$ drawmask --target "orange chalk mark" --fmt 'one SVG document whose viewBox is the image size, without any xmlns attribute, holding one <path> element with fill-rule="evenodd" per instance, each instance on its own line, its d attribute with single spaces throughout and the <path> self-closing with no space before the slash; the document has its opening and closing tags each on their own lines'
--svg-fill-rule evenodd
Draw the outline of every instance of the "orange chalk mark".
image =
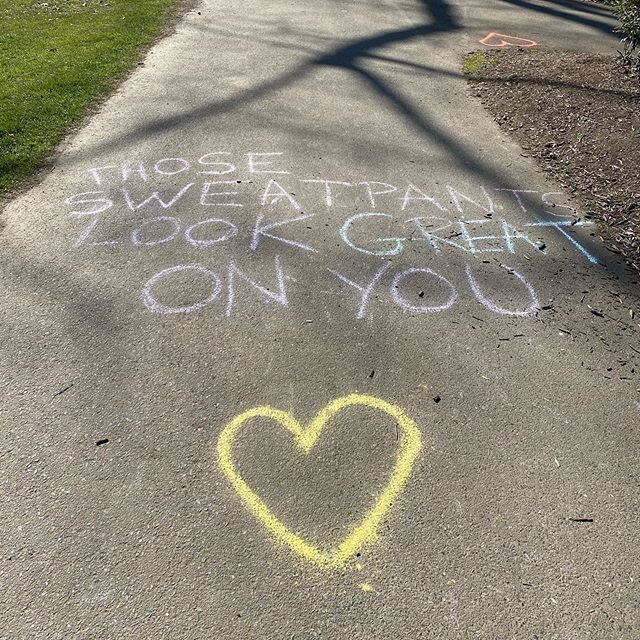
<svg viewBox="0 0 640 640">
<path fill-rule="evenodd" d="M 505 47 L 509 46 L 526 47 L 531 47 L 539 45 L 536 41 L 529 39 L 506 35 L 494 32 L 492 32 L 479 41 L 482 44 L 489 47 Z"/>
</svg>

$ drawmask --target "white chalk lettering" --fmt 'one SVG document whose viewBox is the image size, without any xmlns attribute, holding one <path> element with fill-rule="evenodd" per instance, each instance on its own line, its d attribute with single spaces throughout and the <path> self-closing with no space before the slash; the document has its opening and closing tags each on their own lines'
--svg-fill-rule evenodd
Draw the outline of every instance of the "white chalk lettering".
<svg viewBox="0 0 640 640">
<path fill-rule="evenodd" d="M 419 313 L 423 314 L 430 313 L 435 313 L 447 310 L 454 304 L 457 298 L 457 291 L 449 281 L 445 278 L 431 269 L 427 268 L 411 268 L 397 274 L 394 278 L 391 287 L 391 293 L 394 300 L 403 310 L 414 313 Z M 400 294 L 400 286 L 403 280 L 407 277 L 419 273 L 423 273 L 433 277 L 450 290 L 448 299 L 443 304 L 429 305 L 412 305 Z"/>
<path fill-rule="evenodd" d="M 217 299 L 221 315 L 231 316 L 252 307 L 288 308 L 296 286 L 304 294 L 312 281 L 284 274 L 280 256 L 286 260 L 292 249 L 314 254 L 314 259 L 296 258 L 302 269 L 317 269 L 324 258 L 333 259 L 342 250 L 351 267 L 323 264 L 335 278 L 331 286 L 357 320 L 369 317 L 373 299 L 398 315 L 400 310 L 424 316 L 452 309 L 463 294 L 478 309 L 480 305 L 498 316 L 527 318 L 538 312 L 538 295 L 525 276 L 504 265 L 492 271 L 489 260 L 475 261 L 463 254 L 507 253 L 523 255 L 529 261 L 554 260 L 554 253 L 576 251 L 590 262 L 598 263 L 597 252 L 575 227 L 592 223 L 581 219 L 560 193 L 507 188 L 437 186 L 425 184 L 416 176 L 397 177 L 393 183 L 371 180 L 359 182 L 355 169 L 341 180 L 319 179 L 332 171 L 314 166 L 305 175 L 290 174 L 285 154 L 278 152 L 235 153 L 233 149 L 189 156 L 167 151 L 141 161 L 134 156 L 117 164 L 96 166 L 80 176 L 90 188 L 118 181 L 118 187 L 79 193 L 64 199 L 70 215 L 82 218 L 72 240 L 76 247 L 101 247 L 101 258 L 119 260 L 125 269 L 138 263 L 144 249 L 157 258 L 162 246 L 223 258 L 229 251 L 244 247 L 245 262 L 232 256 L 221 265 L 178 264 L 153 275 L 139 292 L 146 309 L 158 314 L 179 314 L 199 311 Z M 347 211 L 337 224 L 314 215 L 319 207 L 323 211 L 340 207 Z M 138 252 L 138 259 L 127 263 L 124 247 Z M 259 255 L 268 255 L 269 267 L 266 276 Z M 240 207 L 256 216 L 232 216 Z M 394 256 L 403 256 L 395 270 L 391 268 Z M 434 261 L 447 262 L 451 268 L 437 267 Z M 275 252 L 275 271 L 269 268 Z M 520 216 L 525 221 L 508 220 Z M 507 210 L 513 215 L 496 213 Z"/>
<path fill-rule="evenodd" d="M 394 243 L 392 248 L 380 250 L 374 250 L 366 249 L 355 244 L 351 239 L 349 234 L 352 224 L 358 220 L 367 219 L 374 217 L 380 217 L 393 218 L 391 214 L 381 213 L 369 212 L 365 213 L 356 214 L 347 219 L 342 226 L 339 233 L 342 239 L 348 246 L 357 251 L 369 255 L 384 256 L 399 255 L 403 249 L 403 242 L 407 238 L 388 237 L 375 239 L 374 241 L 379 243 L 388 242 Z"/>
<path fill-rule="evenodd" d="M 227 220 L 215 218 L 210 218 L 194 224 L 184 231 L 184 239 L 191 245 L 199 247 L 206 247 L 222 243 L 238 234 L 238 230 L 237 226 Z M 209 238 L 201 239 L 193 237 L 194 232 L 210 225 L 216 225 L 221 224 L 226 225 L 228 231 L 216 238 Z"/>
<path fill-rule="evenodd" d="M 316 252 L 316 250 L 308 245 L 292 240 L 283 238 L 269 233 L 269 230 L 277 228 L 292 223 L 312 218 L 315 214 L 304 214 L 296 217 L 281 221 L 263 224 L 264 214 L 258 214 L 252 237 L 250 248 L 253 252 L 258 247 L 261 237 L 267 237 L 284 243 L 288 245 L 297 247 L 306 251 Z"/>
<path fill-rule="evenodd" d="M 95 229 L 99 220 L 99 215 L 84 213 L 72 213 L 71 215 L 81 216 L 84 215 L 93 215 L 92 219 L 79 235 L 74 245 L 77 248 L 84 245 L 87 246 L 102 246 L 120 244 L 122 243 L 117 240 L 88 241 L 89 237 Z"/>
<path fill-rule="evenodd" d="M 530 298 L 530 304 L 525 310 L 514 310 L 503 307 L 488 298 L 483 292 L 470 266 L 466 264 L 465 269 L 470 286 L 477 300 L 486 307 L 498 314 L 503 315 L 510 316 L 529 317 L 535 315 L 539 310 L 539 304 L 537 296 L 533 288 L 520 273 L 504 265 L 499 265 L 509 273 L 517 277 L 523 283 L 527 290 Z"/>
<path fill-rule="evenodd" d="M 121 172 L 122 181 L 126 182 L 132 174 L 137 174 L 141 177 L 143 182 L 147 182 L 147 174 L 143 162 L 132 162 L 134 163 L 129 163 L 123 166 Z"/>
<path fill-rule="evenodd" d="M 333 191 L 331 185 L 353 186 L 352 184 L 347 182 L 327 180 L 321 179 L 305 179 L 300 182 L 313 183 L 319 183 L 325 185 L 325 200 L 327 208 L 333 206 Z"/>
<path fill-rule="evenodd" d="M 242 207 L 242 204 L 233 202 L 210 202 L 208 198 L 219 196 L 228 196 L 237 195 L 239 191 L 211 191 L 212 185 L 233 185 L 237 184 L 237 181 L 217 181 L 213 182 L 205 182 L 202 188 L 200 200 L 200 204 L 204 206 L 219 206 L 238 207 Z"/>
<path fill-rule="evenodd" d="M 75 210 L 69 213 L 72 215 L 82 215 L 97 214 L 107 210 L 113 206 L 113 201 L 109 198 L 105 192 L 85 192 L 76 194 L 65 199 L 65 203 L 73 206 L 79 204 L 89 204 L 94 203 L 98 206 L 85 210 Z M 87 196 L 100 196 L 98 197 L 85 197 Z"/>
<path fill-rule="evenodd" d="M 572 218 L 576 215 L 576 211 L 573 207 L 566 205 L 555 203 L 549 200 L 549 196 L 563 196 L 563 194 L 559 192 L 548 192 L 541 195 L 542 202 L 547 206 L 554 208 L 559 208 L 566 209 L 570 211 L 570 213 L 566 214 L 557 213 L 547 210 L 544 211 L 550 215 L 558 217 L 572 217 Z"/>
<path fill-rule="evenodd" d="M 448 228 L 452 228 L 452 222 L 443 218 L 428 216 L 429 217 L 422 216 L 409 219 L 405 222 L 414 222 L 426 242 L 429 243 L 436 253 L 441 253 L 440 244 L 444 244 L 466 252 L 469 250 L 462 245 L 452 240 L 451 237 L 456 237 L 462 234 L 458 233 L 453 234 L 449 237 L 444 238 L 434 234 Z M 436 221 L 445 223 L 435 229 L 430 229 L 433 225 L 425 221 Z"/>
<path fill-rule="evenodd" d="M 278 292 L 272 291 L 270 289 L 259 284 L 240 271 L 232 261 L 229 265 L 228 272 L 228 298 L 226 312 L 227 317 L 232 314 L 235 297 L 234 279 L 237 275 L 261 293 L 269 300 L 273 301 L 286 308 L 288 304 L 285 282 L 285 276 L 281 266 L 279 256 L 275 256 L 275 265 L 278 287 Z"/>
<path fill-rule="evenodd" d="M 174 239 L 179 232 L 180 228 L 180 222 L 177 218 L 166 216 L 159 216 L 144 221 L 141 226 L 132 232 L 131 239 L 134 245 L 139 246 L 153 246 L 167 243 Z M 156 240 L 141 240 L 140 235 L 142 231 L 151 225 L 155 225 L 159 223 L 164 224 L 168 223 L 174 228 L 166 237 Z"/>
<path fill-rule="evenodd" d="M 274 205 L 279 203 L 283 199 L 287 199 L 295 210 L 300 210 L 301 208 L 294 198 L 275 180 L 270 180 L 261 198 L 262 207 L 266 205 L 269 198 L 271 198 L 268 205 Z M 272 189 L 276 189 L 273 192 Z"/>
<path fill-rule="evenodd" d="M 515 249 L 514 240 L 520 239 L 525 241 L 535 249 L 539 250 L 538 245 L 527 236 L 508 223 L 503 218 L 502 223 L 504 240 L 507 250 L 511 253 L 515 253 Z"/>
<path fill-rule="evenodd" d="M 403 212 L 410 201 L 426 201 L 434 205 L 438 209 L 442 211 L 448 211 L 434 198 L 427 195 L 421 190 L 412 184 L 410 182 L 402 199 L 401 209 Z M 410 195 L 414 193 L 419 195 Z"/>
<path fill-rule="evenodd" d="M 259 166 L 271 166 L 273 163 L 269 161 L 263 162 L 259 161 L 258 156 L 282 156 L 283 152 L 269 152 L 265 153 L 247 153 L 249 173 L 258 174 L 289 174 L 289 171 L 279 170 L 274 170 L 260 169 Z"/>
<path fill-rule="evenodd" d="M 106 166 L 95 168 L 88 169 L 88 173 L 90 173 L 98 186 L 102 184 L 102 179 L 99 172 L 111 169 L 116 169 L 119 167 L 116 165 L 106 165 Z"/>
<path fill-rule="evenodd" d="M 573 246 L 591 263 L 598 263 L 598 259 L 589 252 L 565 229 L 563 227 L 572 226 L 581 226 L 591 224 L 587 221 L 579 221 L 575 222 L 568 220 L 560 220 L 556 221 L 545 221 L 533 223 L 528 223 L 523 226 L 530 227 L 552 227 L 558 230 L 564 237 L 568 239 Z"/>
<path fill-rule="evenodd" d="M 357 184 L 364 185 L 366 189 L 369 199 L 371 208 L 376 208 L 376 201 L 374 196 L 386 194 L 391 193 L 397 191 L 397 187 L 388 183 L 382 182 L 372 181 L 367 182 L 361 182 Z M 372 185 L 382 186 L 385 187 L 390 187 L 387 189 L 373 191 Z"/>
<path fill-rule="evenodd" d="M 190 265 L 179 265 L 162 270 L 147 281 L 142 290 L 142 300 L 147 309 L 155 313 L 168 314 L 189 313 L 203 308 L 216 299 L 220 292 L 222 287 L 222 282 L 216 273 L 198 264 L 192 264 Z M 190 271 L 203 274 L 211 279 L 212 285 L 211 293 L 204 299 L 191 305 L 176 307 L 165 305 L 157 301 L 152 292 L 153 286 L 167 277 L 177 273 L 185 272 Z"/>
<path fill-rule="evenodd" d="M 133 211 L 139 209 L 156 200 L 161 207 L 165 209 L 169 208 L 175 204 L 193 185 L 195 183 L 189 183 L 184 187 L 170 200 L 166 202 L 160 197 L 159 192 L 155 192 L 150 196 L 138 204 L 136 205 L 131 198 L 128 191 L 124 190 L 123 193 L 128 206 Z"/>
<path fill-rule="evenodd" d="M 483 205 L 450 186 L 446 187 L 454 204 L 459 213 L 465 213 L 462 202 L 465 201 L 486 212 L 491 214 L 495 213 L 494 203 L 489 196 L 485 188 L 481 186 L 481 189 L 487 200 L 489 207 L 488 209 Z"/>
<path fill-rule="evenodd" d="M 199 164 L 207 166 L 219 166 L 224 167 L 224 170 L 216 170 L 200 171 L 199 174 L 210 175 L 222 175 L 234 172 L 237 168 L 232 163 L 218 161 L 212 162 L 207 161 L 209 158 L 219 155 L 232 155 L 228 152 L 221 152 L 215 152 L 209 153 L 201 157 L 198 161 Z"/>
<path fill-rule="evenodd" d="M 156 162 L 154 166 L 156 173 L 163 175 L 175 175 L 189 170 L 191 167 L 190 163 L 186 160 L 182 158 L 165 158 Z M 176 165 L 168 170 L 164 168 L 167 163 Z"/>
<path fill-rule="evenodd" d="M 374 276 L 366 286 L 362 286 L 354 282 L 336 271 L 329 269 L 327 270 L 348 285 L 353 287 L 360 292 L 361 299 L 356 316 L 357 319 L 361 319 L 366 316 L 369 299 L 373 290 L 382 277 L 391 266 L 390 262 L 387 262 L 375 272 Z"/>
<path fill-rule="evenodd" d="M 477 220 L 460 220 L 459 225 L 463 238 L 467 244 L 468 250 L 472 253 L 498 252 L 502 252 L 502 247 L 490 247 L 478 248 L 476 242 L 481 241 L 502 240 L 502 237 L 493 235 L 477 236 L 472 236 L 469 231 L 468 226 L 480 226 L 487 223 L 491 223 L 494 224 L 492 220 L 486 219 L 481 219 Z"/>
<path fill-rule="evenodd" d="M 519 189 L 521 190 L 511 189 L 496 189 L 494 190 L 500 192 L 504 191 L 513 195 L 522 212 L 526 213 L 527 210 L 519 194 L 536 194 L 540 191 L 532 190 L 525 190 Z"/>
<path fill-rule="evenodd" d="M 488 191 L 485 186 L 480 186 L 480 189 L 485 197 L 489 205 L 489 212 L 493 213 L 497 210 L 503 209 L 502 205 L 496 205 L 490 196 Z"/>
</svg>

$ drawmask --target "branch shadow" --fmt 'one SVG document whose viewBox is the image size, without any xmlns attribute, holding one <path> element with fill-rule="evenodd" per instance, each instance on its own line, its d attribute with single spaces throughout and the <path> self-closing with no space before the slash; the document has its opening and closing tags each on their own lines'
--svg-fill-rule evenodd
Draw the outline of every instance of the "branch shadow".
<svg viewBox="0 0 640 640">
<path fill-rule="evenodd" d="M 518 75 L 517 82 L 526 84 L 549 85 L 558 87 L 573 88 L 590 92 L 597 92 L 622 97 L 635 98 L 636 93 L 627 91 L 621 91 L 596 87 L 585 84 L 548 79 L 543 81 L 530 77 Z M 394 57 L 372 54 L 365 54 L 366 58 L 409 68 L 414 70 L 419 73 L 424 71 L 431 74 L 444 76 L 461 79 L 466 78 L 465 74 L 409 61 L 402 60 Z M 480 75 L 477 79 L 487 82 L 497 83 L 504 82 L 504 78 L 485 77 Z"/>
<path fill-rule="evenodd" d="M 551 17 L 558 18 L 583 25 L 599 31 L 608 35 L 615 35 L 615 28 L 606 21 L 573 13 L 551 6 L 539 4 L 535 4 L 529 0 L 499 0 L 502 2 L 517 7 L 544 14 Z M 559 4 L 571 9 L 578 9 L 583 12 L 594 14 L 581 5 L 577 7 L 569 1 L 547 0 L 550 3 Z"/>
<path fill-rule="evenodd" d="M 602 17 L 613 18 L 612 13 L 610 8 L 578 0 L 542 0 L 545 2 L 554 5 L 558 5 L 566 9 L 574 10 Z"/>
<path fill-rule="evenodd" d="M 453 7 L 447 0 L 419 0 L 426 22 L 405 28 L 386 31 L 348 42 L 328 52 L 309 57 L 279 76 L 241 91 L 233 96 L 209 103 L 185 113 L 158 119 L 135 131 L 94 146 L 91 151 L 104 151 L 124 143 L 128 144 L 198 120 L 233 111 L 248 103 L 259 100 L 279 90 L 290 87 L 304 79 L 320 67 L 330 67 L 352 73 L 393 111 L 399 114 L 419 134 L 431 140 L 455 159 L 456 163 L 467 171 L 471 171 L 497 187 L 506 188 L 513 187 L 500 171 L 479 159 L 442 126 L 430 121 L 420 109 L 379 73 L 366 68 L 364 63 L 368 60 L 385 61 L 435 74 L 463 78 L 460 74 L 387 56 L 380 52 L 393 45 L 430 37 L 441 34 L 453 34 L 464 28 Z M 603 21 L 526 0 L 501 0 L 502 2 L 557 18 L 578 23 L 609 34 L 613 33 L 613 28 Z M 555 3 L 573 9 L 584 7 L 576 0 L 559 0 Z"/>
<path fill-rule="evenodd" d="M 92 146 L 91 151 L 95 153 L 101 152 L 140 140 L 158 133 L 184 125 L 195 120 L 222 114 L 233 110 L 246 103 L 257 100 L 271 93 L 289 86 L 301 80 L 319 66 L 331 66 L 353 71 L 357 61 L 372 50 L 380 49 L 396 43 L 405 42 L 437 33 L 451 33 L 462 28 L 447 0 L 420 0 L 430 22 L 399 30 L 388 31 L 347 43 L 330 52 L 314 57 L 302 62 L 290 70 L 273 79 L 242 91 L 235 95 L 194 109 L 187 113 L 158 119 L 138 129 L 133 134 L 129 133 Z"/>
</svg>

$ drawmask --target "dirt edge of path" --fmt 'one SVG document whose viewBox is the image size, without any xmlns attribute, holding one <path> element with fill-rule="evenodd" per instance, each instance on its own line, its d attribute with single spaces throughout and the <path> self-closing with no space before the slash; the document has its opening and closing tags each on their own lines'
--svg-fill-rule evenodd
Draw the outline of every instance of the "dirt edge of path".
<svg viewBox="0 0 640 640">
<path fill-rule="evenodd" d="M 612 56 L 558 50 L 511 48 L 495 52 L 478 51 L 467 55 L 463 64 L 472 95 L 478 98 L 501 128 L 513 136 L 523 149 L 523 155 L 535 157 L 542 169 L 553 176 L 577 200 L 586 216 L 598 221 L 601 235 L 607 249 L 619 255 L 640 275 L 640 77 L 623 71 Z"/>
</svg>

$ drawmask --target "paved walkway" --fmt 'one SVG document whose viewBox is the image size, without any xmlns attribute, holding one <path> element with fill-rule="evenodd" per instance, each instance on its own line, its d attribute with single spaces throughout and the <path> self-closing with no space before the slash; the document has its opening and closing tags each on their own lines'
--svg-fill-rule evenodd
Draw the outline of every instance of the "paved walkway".
<svg viewBox="0 0 640 640">
<path fill-rule="evenodd" d="M 0 639 L 182 640 L 203 639 L 637 639 L 640 633 L 638 577 L 638 328 L 628 311 L 637 303 L 637 284 L 600 244 L 596 229 L 491 120 L 469 92 L 459 69 L 466 51 L 518 37 L 546 46 L 615 53 L 617 42 L 605 11 L 576 1 L 494 0 L 450 3 L 443 0 L 335 1 L 206 1 L 150 52 L 146 61 L 73 139 L 50 176 L 5 211 L 0 242 L 0 317 L 2 321 L 2 533 Z"/>
</svg>

